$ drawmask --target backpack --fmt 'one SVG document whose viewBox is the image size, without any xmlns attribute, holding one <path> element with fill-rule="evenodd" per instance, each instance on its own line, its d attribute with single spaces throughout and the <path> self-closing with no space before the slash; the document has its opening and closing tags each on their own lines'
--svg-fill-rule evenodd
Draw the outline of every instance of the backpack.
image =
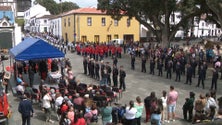
<svg viewBox="0 0 222 125">
<path fill-rule="evenodd" d="M 97 114 L 93 114 L 91 111 L 92 117 L 91 118 L 91 122 L 96 122 L 97 124 L 98 120 L 98 115 Z"/>
</svg>

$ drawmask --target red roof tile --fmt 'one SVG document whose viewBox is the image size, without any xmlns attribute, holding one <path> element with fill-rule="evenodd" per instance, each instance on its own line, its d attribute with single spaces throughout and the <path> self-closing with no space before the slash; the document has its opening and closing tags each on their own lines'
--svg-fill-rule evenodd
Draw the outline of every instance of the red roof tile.
<svg viewBox="0 0 222 125">
<path fill-rule="evenodd" d="M 70 11 L 65 14 L 65 15 L 76 14 L 105 14 L 107 13 L 100 11 L 102 10 L 97 10 L 97 8 L 82 8 L 78 9 L 75 9 Z"/>
<path fill-rule="evenodd" d="M 0 6 L 0 11 L 11 11 L 12 10 L 11 6 Z"/>
</svg>

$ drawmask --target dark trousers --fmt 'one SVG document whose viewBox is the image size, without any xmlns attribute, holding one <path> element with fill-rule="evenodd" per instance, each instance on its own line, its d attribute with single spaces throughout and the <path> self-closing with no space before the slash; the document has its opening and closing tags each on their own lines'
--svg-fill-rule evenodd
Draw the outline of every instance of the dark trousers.
<svg viewBox="0 0 222 125">
<path fill-rule="evenodd" d="M 113 82 L 115 87 L 117 87 L 118 83 L 117 78 L 119 77 L 117 76 L 113 76 Z"/>
<path fill-rule="evenodd" d="M 214 79 L 212 79 L 211 89 L 215 88 L 213 89 L 217 90 L 217 79 L 212 78 Z"/>
<path fill-rule="evenodd" d="M 134 71 L 135 67 L 135 63 L 131 63 L 131 69 L 133 69 Z"/>
<path fill-rule="evenodd" d="M 174 81 L 179 81 L 180 83 L 180 76 L 181 76 L 180 72 L 176 72 L 176 80 Z"/>
<path fill-rule="evenodd" d="M 108 75 L 107 80 L 108 85 L 111 85 L 111 80 L 110 75 Z"/>
<path fill-rule="evenodd" d="M 22 125 L 26 125 L 27 122 L 27 125 L 30 125 L 30 116 L 22 116 Z"/>
<path fill-rule="evenodd" d="M 163 72 L 162 73 L 162 69 L 157 70 L 159 71 L 159 76 L 162 76 Z"/>
<path fill-rule="evenodd" d="M 126 89 L 125 84 L 125 80 L 124 79 L 120 79 L 120 84 L 119 88 L 122 89 L 122 87 L 124 91 Z"/>
<path fill-rule="evenodd" d="M 99 71 L 97 69 L 95 72 L 95 76 L 96 80 L 100 80 Z"/>
<path fill-rule="evenodd" d="M 183 115 L 185 120 L 187 120 L 192 121 L 193 111 L 193 107 L 189 107 L 191 108 L 183 108 Z M 189 119 L 187 119 L 187 112 L 189 115 Z"/>
<path fill-rule="evenodd" d="M 189 81 L 191 85 L 192 81 L 192 76 L 188 75 L 187 75 L 186 79 L 186 83 L 187 85 Z"/>
<path fill-rule="evenodd" d="M 139 118 L 135 118 L 136 124 L 137 125 L 141 125 L 141 117 L 137 117 Z"/>
<path fill-rule="evenodd" d="M 142 68 L 141 72 L 145 72 L 146 74 L 146 69 L 145 64 L 142 64 Z"/>
<path fill-rule="evenodd" d="M 84 74 L 87 74 L 87 66 L 84 66 Z"/>
<path fill-rule="evenodd" d="M 151 67 L 150 70 L 150 74 L 154 74 L 152 75 L 156 74 L 154 72 L 154 67 Z"/>
<path fill-rule="evenodd" d="M 167 78 L 171 79 L 172 75 L 171 71 L 167 71 Z"/>
<path fill-rule="evenodd" d="M 196 68 L 193 68 L 193 74 L 192 74 L 195 79 L 195 73 L 196 75 L 195 71 L 196 73 Z"/>
<path fill-rule="evenodd" d="M 197 87 L 199 87 L 201 81 L 203 89 L 205 88 L 204 81 L 204 77 L 199 77 L 198 79 L 198 83 Z"/>
<path fill-rule="evenodd" d="M 125 124 L 123 125 L 135 125 L 136 124 L 135 119 L 126 119 Z"/>
</svg>

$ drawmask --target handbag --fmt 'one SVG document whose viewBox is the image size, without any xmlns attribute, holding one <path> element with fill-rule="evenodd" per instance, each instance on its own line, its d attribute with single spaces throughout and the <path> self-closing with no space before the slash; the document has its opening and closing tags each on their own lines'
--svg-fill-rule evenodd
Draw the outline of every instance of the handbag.
<svg viewBox="0 0 222 125">
<path fill-rule="evenodd" d="M 3 85 L 7 85 L 8 83 L 4 80 L 2 81 Z"/>
<path fill-rule="evenodd" d="M 4 79 L 8 79 L 9 81 L 10 77 L 10 73 L 9 72 L 5 72 L 4 75 Z"/>
</svg>

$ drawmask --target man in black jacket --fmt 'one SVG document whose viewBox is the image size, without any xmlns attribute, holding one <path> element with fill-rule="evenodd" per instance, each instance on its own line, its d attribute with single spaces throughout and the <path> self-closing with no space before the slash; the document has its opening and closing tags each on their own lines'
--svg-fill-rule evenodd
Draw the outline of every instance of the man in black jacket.
<svg viewBox="0 0 222 125">
<path fill-rule="evenodd" d="M 125 83 L 126 72 L 125 71 L 123 68 L 123 66 L 120 66 L 119 77 L 120 84 L 119 88 L 122 89 L 122 87 L 124 92 L 126 88 Z"/>
<path fill-rule="evenodd" d="M 22 125 L 26 125 L 26 121 L 27 123 L 27 125 L 30 125 L 30 118 L 33 114 L 34 113 L 31 101 L 27 99 L 27 97 L 25 93 L 24 96 L 22 100 L 19 104 L 18 111 L 21 113 L 22 117 Z"/>
</svg>

